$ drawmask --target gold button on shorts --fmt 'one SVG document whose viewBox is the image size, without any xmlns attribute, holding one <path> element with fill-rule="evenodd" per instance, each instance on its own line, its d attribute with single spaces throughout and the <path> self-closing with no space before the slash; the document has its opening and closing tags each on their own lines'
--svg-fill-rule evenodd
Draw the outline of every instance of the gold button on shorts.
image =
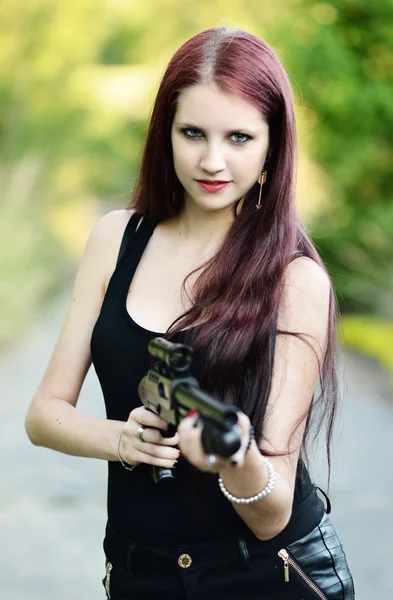
<svg viewBox="0 0 393 600">
<path fill-rule="evenodd" d="M 180 567 L 184 568 L 188 568 L 190 567 L 192 563 L 192 559 L 190 555 L 188 554 L 182 554 L 178 559 L 178 563 Z"/>
</svg>

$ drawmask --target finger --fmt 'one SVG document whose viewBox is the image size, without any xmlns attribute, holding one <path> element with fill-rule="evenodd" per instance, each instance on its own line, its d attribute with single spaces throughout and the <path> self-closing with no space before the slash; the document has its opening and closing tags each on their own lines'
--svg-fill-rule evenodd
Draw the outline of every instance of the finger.
<svg viewBox="0 0 393 600">
<path fill-rule="evenodd" d="M 178 427 L 178 432 L 179 436 L 186 436 L 194 440 L 194 441 L 199 440 L 203 427 L 203 425 L 199 414 L 197 414 L 192 416 L 184 418 L 180 423 Z"/>
<path fill-rule="evenodd" d="M 243 413 L 238 411 L 237 415 L 238 419 L 237 424 L 240 428 L 242 432 L 248 435 L 250 423 L 249 417 Z"/>
<path fill-rule="evenodd" d="M 143 443 L 149 443 L 168 446 L 172 446 L 177 445 L 179 441 L 179 436 L 177 432 L 174 436 L 168 438 L 164 438 L 160 430 L 155 428 L 142 426 L 144 427 L 143 436 Z"/>
<path fill-rule="evenodd" d="M 192 459 L 194 463 L 198 462 L 203 464 L 204 454 L 201 442 L 202 425 L 198 421 L 197 415 L 192 417 L 187 417 L 181 421 L 178 428 L 179 440 L 179 446 L 182 452 Z"/>
<path fill-rule="evenodd" d="M 160 440 L 161 441 L 157 442 L 163 445 L 173 446 L 178 444 L 179 442 L 179 435 L 177 432 L 173 437 L 170 438 L 166 438 L 159 434 L 160 436 Z"/>
<path fill-rule="evenodd" d="M 198 419 L 198 415 L 190 417 L 186 417 L 179 426 L 180 443 L 179 443 L 181 450 L 193 464 L 203 471 L 214 473 L 218 472 L 226 464 L 226 460 L 220 457 L 216 456 L 214 462 L 210 460 L 208 455 L 205 452 L 201 442 L 201 433 L 203 429 L 203 423 Z"/>
<path fill-rule="evenodd" d="M 202 470 L 212 473 L 217 473 L 225 467 L 227 466 L 227 459 L 214 455 L 204 455 L 204 465 L 202 468 Z"/>
<path fill-rule="evenodd" d="M 130 416 L 140 425 L 152 427 L 163 430 L 167 430 L 167 422 L 163 418 L 142 406 L 135 409 L 131 411 Z"/>
<path fill-rule="evenodd" d="M 178 460 L 166 459 L 141 452 L 137 452 L 135 458 L 135 462 L 140 463 L 166 468 L 175 468 Z"/>
<path fill-rule="evenodd" d="M 136 450 L 147 455 L 154 456 L 158 458 L 166 460 L 173 461 L 178 459 L 180 455 L 180 451 L 175 448 L 162 446 L 146 442 L 141 442 L 137 440 L 134 445 Z"/>
<path fill-rule="evenodd" d="M 241 431 L 241 445 L 239 449 L 235 454 L 230 457 L 230 463 L 233 467 L 237 467 L 241 468 L 244 464 L 246 451 L 248 445 L 250 433 L 250 422 L 248 417 L 243 413 L 238 413 L 238 425 Z"/>
</svg>

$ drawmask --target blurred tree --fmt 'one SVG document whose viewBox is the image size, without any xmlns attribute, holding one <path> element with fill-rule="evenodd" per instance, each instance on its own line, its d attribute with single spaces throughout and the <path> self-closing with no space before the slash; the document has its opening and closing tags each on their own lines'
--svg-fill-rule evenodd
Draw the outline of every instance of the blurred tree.
<svg viewBox="0 0 393 600">
<path fill-rule="evenodd" d="M 393 287 L 393 148 L 392 140 L 393 124 L 393 0 L 334 0 L 319 3 L 308 0 L 302 0 L 290 21 L 273 34 L 276 40 L 285 40 L 282 46 L 286 62 L 295 80 L 295 89 L 300 88 L 300 100 L 315 113 L 314 136 L 309 150 L 323 167 L 330 181 L 330 193 L 324 213 L 319 215 L 313 224 L 314 239 L 328 265 L 339 292 L 343 311 L 375 312 L 386 317 L 393 318 L 393 305 L 391 298 Z"/>
<path fill-rule="evenodd" d="M 66 3 L 56 0 L 14 0 L 2 3 L 0 25 L 0 185 L 2 190 L 0 236 L 3 246 L 0 252 L 0 310 L 6 315 L 7 331 L 0 331 L 0 346 L 15 337 L 15 326 L 21 330 L 43 297 L 56 291 L 67 273 L 68 252 L 79 246 L 100 201 L 117 208 L 126 205 L 139 162 L 146 122 L 159 81 L 167 62 L 181 43 L 202 29 L 218 25 L 243 28 L 266 39 L 276 49 L 290 71 L 297 96 L 301 126 L 306 128 L 309 158 L 320 164 L 328 177 L 328 184 L 317 174 L 323 191 L 314 189 L 315 164 L 309 172 L 306 203 L 320 205 L 311 224 L 314 239 L 330 269 L 345 310 L 375 311 L 382 315 L 392 316 L 390 296 L 393 285 L 392 145 L 388 134 L 393 130 L 392 80 L 393 76 L 393 42 L 390 30 L 393 19 L 393 0 L 332 0 L 324 3 L 307 0 L 281 0 L 273 4 L 265 0 L 146 0 L 142 3 L 125 0 L 70 0 Z"/>
<path fill-rule="evenodd" d="M 116 208 L 126 205 L 139 159 L 139 151 L 151 102 L 165 64 L 178 46 L 197 31 L 209 26 L 225 12 L 233 10 L 233 17 L 243 27 L 250 25 L 242 16 L 243 3 L 218 0 L 213 8 L 209 2 L 202 2 L 194 12 L 188 0 L 147 0 L 143 3 L 120 0 L 105 0 L 98 4 L 93 0 L 32 0 L 27 4 L 21 0 L 2 3 L 0 25 L 0 184 L 1 189 L 0 252 L 0 309 L 1 313 L 0 348 L 17 339 L 33 316 L 45 304 L 44 300 L 58 291 L 69 271 L 69 252 L 81 246 L 82 222 L 87 232 L 98 201 L 112 201 Z"/>
<path fill-rule="evenodd" d="M 27 4 L 18 0 L 2 3 L 0 25 L 0 174 L 1 197 L 0 306 L 2 317 L 0 336 L 0 347 L 14 340 L 45 299 L 59 289 L 67 264 L 62 246 L 52 232 L 47 220 L 50 207 L 64 200 L 64 194 L 50 184 L 59 164 L 75 152 L 87 118 L 86 108 L 69 93 L 73 70 L 78 62 L 90 60 L 94 47 L 84 33 L 87 19 L 94 25 L 94 2 L 81 3 L 71 0 L 63 10 L 58 2 L 47 0 L 33 0 Z"/>
</svg>

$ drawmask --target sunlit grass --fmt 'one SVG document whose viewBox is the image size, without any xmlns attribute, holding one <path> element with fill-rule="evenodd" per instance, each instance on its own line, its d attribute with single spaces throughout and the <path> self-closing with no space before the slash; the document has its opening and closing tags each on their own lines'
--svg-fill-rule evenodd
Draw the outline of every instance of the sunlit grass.
<svg viewBox="0 0 393 600">
<path fill-rule="evenodd" d="M 340 341 L 344 347 L 347 347 L 376 359 L 381 365 L 393 374 L 393 322 L 389 321 L 385 321 L 375 316 L 367 315 L 343 315 L 340 323 L 339 332 Z"/>
</svg>

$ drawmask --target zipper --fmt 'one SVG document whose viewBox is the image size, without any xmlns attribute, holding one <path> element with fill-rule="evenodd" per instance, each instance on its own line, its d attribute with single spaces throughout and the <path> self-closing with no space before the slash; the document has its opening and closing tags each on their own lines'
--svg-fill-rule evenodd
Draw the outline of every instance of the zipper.
<svg viewBox="0 0 393 600">
<path fill-rule="evenodd" d="M 111 572 L 113 568 L 113 566 L 109 561 L 105 563 L 107 564 L 106 565 L 105 588 L 107 596 L 110 600 L 110 578 Z"/>
<path fill-rule="evenodd" d="M 321 600 L 328 600 L 324 593 L 320 590 L 318 586 L 306 575 L 298 563 L 293 559 L 285 548 L 278 551 L 278 556 L 283 560 L 284 564 L 284 581 L 289 583 L 289 565 L 294 569 L 303 580 L 315 593 Z"/>
</svg>

